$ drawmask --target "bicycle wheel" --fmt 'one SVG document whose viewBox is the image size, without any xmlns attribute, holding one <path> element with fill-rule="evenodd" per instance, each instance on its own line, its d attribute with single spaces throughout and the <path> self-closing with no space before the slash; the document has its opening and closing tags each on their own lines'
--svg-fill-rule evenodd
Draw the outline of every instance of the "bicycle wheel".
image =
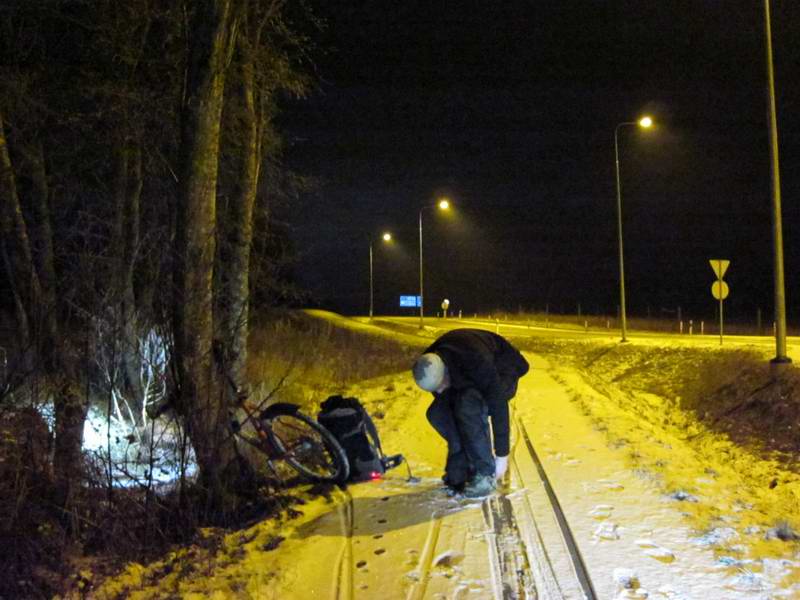
<svg viewBox="0 0 800 600">
<path fill-rule="evenodd" d="M 342 447 L 329 431 L 311 418 L 299 412 L 274 415 L 266 421 L 268 433 L 272 442 L 281 453 L 286 462 L 300 473 L 316 481 L 345 481 L 349 474 L 349 463 Z"/>
</svg>

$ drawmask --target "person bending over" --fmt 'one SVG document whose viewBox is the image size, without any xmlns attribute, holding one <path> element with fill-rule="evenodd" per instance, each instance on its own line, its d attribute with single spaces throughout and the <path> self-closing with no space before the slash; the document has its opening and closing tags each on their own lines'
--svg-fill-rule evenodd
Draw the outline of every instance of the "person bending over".
<svg viewBox="0 0 800 600">
<path fill-rule="evenodd" d="M 518 380 L 529 371 L 529 364 L 519 351 L 500 335 L 484 330 L 463 328 L 447 332 L 430 345 L 414 363 L 412 370 L 415 381 L 420 388 L 433 394 L 433 400 L 425 415 L 436 431 L 446 440 L 448 449 L 444 480 L 448 487 L 469 497 L 481 497 L 490 494 L 496 487 L 496 481 L 502 478 L 507 468 L 510 443 L 509 411 L 508 404 L 516 393 Z M 493 445 L 489 427 L 489 416 L 492 420 Z"/>
</svg>

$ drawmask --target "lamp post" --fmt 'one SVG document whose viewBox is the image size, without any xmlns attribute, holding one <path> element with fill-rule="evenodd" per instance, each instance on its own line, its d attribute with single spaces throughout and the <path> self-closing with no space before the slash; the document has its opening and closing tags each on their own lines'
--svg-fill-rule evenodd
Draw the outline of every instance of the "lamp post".
<svg viewBox="0 0 800 600">
<path fill-rule="evenodd" d="M 773 64 L 769 0 L 764 0 L 765 18 L 766 60 L 768 91 L 769 127 L 772 191 L 773 250 L 774 262 L 774 292 L 776 347 L 776 355 L 770 362 L 776 367 L 782 364 L 790 363 L 791 359 L 787 356 L 786 323 L 786 308 L 784 274 L 783 247 L 778 141 Z"/>
<path fill-rule="evenodd" d="M 422 207 L 419 211 L 419 329 L 424 328 L 424 310 L 423 277 L 423 259 L 422 226 L 422 214 L 424 210 L 435 208 L 442 210 L 448 210 L 450 206 L 449 201 L 445 198 L 441 198 L 439 202 L 433 205 Z"/>
<path fill-rule="evenodd" d="M 374 295 L 373 272 L 373 244 L 372 239 L 370 239 L 369 248 L 369 285 L 370 291 L 369 314 L 369 320 L 373 320 L 374 306 Z M 392 233 L 386 232 L 382 234 L 382 240 L 387 243 L 392 241 Z"/>
<path fill-rule="evenodd" d="M 646 129 L 652 126 L 652 119 L 646 116 L 637 121 L 620 123 L 615 127 L 614 134 L 615 165 L 616 181 L 617 216 L 618 234 L 619 270 L 620 306 L 621 342 L 627 342 L 626 334 L 627 332 L 626 317 L 625 291 L 624 272 L 623 243 L 621 201 L 621 190 L 619 165 L 618 134 L 620 127 L 627 126 L 639 126 Z"/>
</svg>

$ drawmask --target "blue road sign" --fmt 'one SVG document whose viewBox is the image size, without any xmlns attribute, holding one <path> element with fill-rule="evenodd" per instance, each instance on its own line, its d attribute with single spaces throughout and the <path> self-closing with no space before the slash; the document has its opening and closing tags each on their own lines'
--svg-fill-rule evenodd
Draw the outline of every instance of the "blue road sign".
<svg viewBox="0 0 800 600">
<path fill-rule="evenodd" d="M 400 307 L 420 307 L 420 296 L 402 295 L 400 297 Z"/>
</svg>

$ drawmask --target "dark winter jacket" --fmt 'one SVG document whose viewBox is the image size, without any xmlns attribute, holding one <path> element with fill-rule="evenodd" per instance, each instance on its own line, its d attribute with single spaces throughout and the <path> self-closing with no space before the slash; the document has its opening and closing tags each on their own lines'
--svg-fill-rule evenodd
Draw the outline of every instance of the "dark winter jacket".
<svg viewBox="0 0 800 600">
<path fill-rule="evenodd" d="M 507 456 L 509 452 L 509 418 L 508 401 L 516 394 L 517 380 L 528 372 L 529 364 L 516 348 L 502 337 L 489 331 L 465 328 L 453 330 L 444 334 L 424 351 L 439 354 L 447 367 L 450 378 L 450 389 L 460 393 L 468 389 L 477 389 L 486 401 L 491 418 L 494 435 L 494 448 L 496 456 Z"/>
</svg>

